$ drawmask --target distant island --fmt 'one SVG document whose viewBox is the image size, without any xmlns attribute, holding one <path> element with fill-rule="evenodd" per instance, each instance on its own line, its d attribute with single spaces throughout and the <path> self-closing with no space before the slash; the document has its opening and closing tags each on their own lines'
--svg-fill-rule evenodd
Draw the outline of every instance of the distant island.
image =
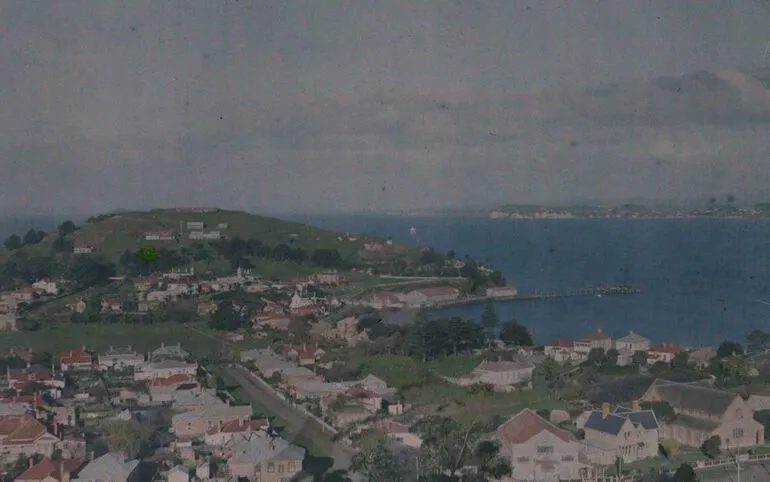
<svg viewBox="0 0 770 482">
<path fill-rule="evenodd" d="M 684 207 L 680 206 L 650 207 L 639 204 L 623 204 L 618 206 L 606 207 L 583 205 L 550 206 L 540 205 L 503 205 L 487 214 L 492 219 L 604 219 L 608 218 L 631 219 L 674 219 L 707 218 L 739 219 L 770 218 L 770 203 L 761 203 L 750 205 L 718 204 L 712 200 L 704 207 Z"/>
</svg>

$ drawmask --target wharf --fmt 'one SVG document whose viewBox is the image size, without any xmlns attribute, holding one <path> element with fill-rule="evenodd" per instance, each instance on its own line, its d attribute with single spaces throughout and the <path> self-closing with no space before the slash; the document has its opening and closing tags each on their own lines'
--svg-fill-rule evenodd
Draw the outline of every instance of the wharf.
<svg viewBox="0 0 770 482">
<path fill-rule="evenodd" d="M 579 296 L 616 296 L 620 295 L 625 296 L 640 294 L 641 290 L 637 288 L 629 286 L 607 286 L 561 291 L 538 291 L 530 293 L 518 293 L 514 295 L 494 296 L 466 296 L 455 299 L 433 303 L 429 308 L 438 309 L 490 302 L 517 301 L 574 297 Z"/>
</svg>

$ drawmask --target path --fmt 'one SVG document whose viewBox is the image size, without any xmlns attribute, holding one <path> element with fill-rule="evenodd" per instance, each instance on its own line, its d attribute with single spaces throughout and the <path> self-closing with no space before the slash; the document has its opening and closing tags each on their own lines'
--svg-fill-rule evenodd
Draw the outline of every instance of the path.
<svg viewBox="0 0 770 482">
<path fill-rule="evenodd" d="M 340 442 L 336 443 L 332 440 L 332 434 L 324 430 L 321 425 L 311 418 L 307 417 L 300 411 L 279 398 L 255 380 L 247 370 L 238 364 L 234 367 L 225 367 L 224 370 L 236 381 L 249 397 L 265 407 L 270 413 L 274 415 L 284 424 L 286 429 L 296 436 L 300 436 L 310 441 L 325 455 L 334 458 L 334 464 L 328 471 L 343 469 L 348 470 L 350 466 L 353 451 Z"/>
</svg>

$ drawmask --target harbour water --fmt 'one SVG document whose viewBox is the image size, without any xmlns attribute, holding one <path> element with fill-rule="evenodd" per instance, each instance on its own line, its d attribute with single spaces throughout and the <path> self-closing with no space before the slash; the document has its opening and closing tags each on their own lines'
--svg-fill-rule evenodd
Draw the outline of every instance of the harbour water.
<svg viewBox="0 0 770 482">
<path fill-rule="evenodd" d="M 528 326 L 538 344 L 556 338 L 574 338 L 599 328 L 614 336 L 622 336 L 632 329 L 656 342 L 668 341 L 692 345 L 717 343 L 725 339 L 742 341 L 752 328 L 770 329 L 770 221 L 697 219 L 679 220 L 493 220 L 480 216 L 437 216 L 331 215 L 296 218 L 315 225 L 344 231 L 389 236 L 398 241 L 431 245 L 442 251 L 454 250 L 458 256 L 469 255 L 482 261 L 487 260 L 522 292 L 577 289 L 595 286 L 628 285 L 641 289 L 640 295 L 625 297 L 578 297 L 497 303 L 496 309 L 502 320 L 515 319 Z M 473 305 L 443 310 L 437 314 L 478 318 L 483 306 Z"/>
</svg>

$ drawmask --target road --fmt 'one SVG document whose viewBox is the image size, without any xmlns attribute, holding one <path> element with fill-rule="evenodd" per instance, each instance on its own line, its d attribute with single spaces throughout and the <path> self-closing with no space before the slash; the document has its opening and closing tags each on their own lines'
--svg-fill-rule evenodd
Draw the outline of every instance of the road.
<svg viewBox="0 0 770 482">
<path fill-rule="evenodd" d="M 235 368 L 229 367 L 223 368 L 241 387 L 247 395 L 265 407 L 270 413 L 274 415 L 283 423 L 286 429 L 296 436 L 300 436 L 312 442 L 324 455 L 334 459 L 334 464 L 328 471 L 349 469 L 353 452 L 350 448 L 340 442 L 333 442 L 331 433 L 324 430 L 320 424 L 313 419 L 306 416 L 300 411 L 279 398 L 254 379 L 250 373 L 239 364 Z"/>
</svg>

